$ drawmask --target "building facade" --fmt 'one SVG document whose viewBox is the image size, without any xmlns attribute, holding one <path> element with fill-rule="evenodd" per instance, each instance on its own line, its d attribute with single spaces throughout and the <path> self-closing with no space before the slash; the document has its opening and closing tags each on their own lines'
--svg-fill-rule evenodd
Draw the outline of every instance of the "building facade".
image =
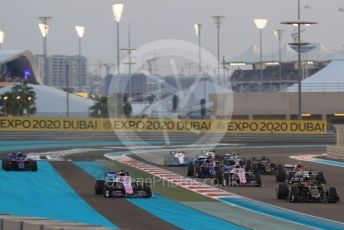
<svg viewBox="0 0 344 230">
<path fill-rule="evenodd" d="M 58 55 L 54 55 L 47 58 L 47 66 L 48 64 L 47 76 L 44 76 L 44 83 L 45 85 L 60 89 L 67 89 L 67 82 L 69 78 L 69 85 L 70 91 L 75 92 L 80 92 L 87 91 L 88 86 L 87 81 L 87 58 L 83 56 L 72 56 Z M 43 69 L 43 60 L 41 56 L 38 56 L 41 70 Z"/>
<path fill-rule="evenodd" d="M 108 89 L 109 93 L 115 92 L 119 92 L 127 96 L 132 97 L 132 100 L 138 101 L 142 101 L 146 99 L 147 95 L 147 76 L 143 74 L 132 74 L 130 78 L 128 74 L 122 74 L 120 75 L 112 76 L 112 78 L 108 78 L 105 85 Z"/>
</svg>

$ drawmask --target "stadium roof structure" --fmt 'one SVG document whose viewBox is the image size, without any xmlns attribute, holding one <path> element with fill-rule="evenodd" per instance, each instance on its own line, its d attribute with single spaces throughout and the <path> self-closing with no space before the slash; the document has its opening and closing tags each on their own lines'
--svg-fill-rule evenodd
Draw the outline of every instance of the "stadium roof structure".
<svg viewBox="0 0 344 230">
<path fill-rule="evenodd" d="M 316 73 L 312 75 L 306 79 L 302 81 L 302 92 L 344 92 L 344 57 L 339 55 L 333 60 L 325 67 Z M 297 83 L 287 88 L 287 92 L 297 92 L 298 88 Z"/>
<path fill-rule="evenodd" d="M 298 54 L 287 44 L 286 44 L 282 47 L 281 52 L 281 59 L 283 63 L 294 62 L 298 60 Z M 263 56 L 263 61 L 267 62 L 278 61 L 279 59 L 279 50 L 278 50 L 268 54 L 267 54 Z"/>
<path fill-rule="evenodd" d="M 29 84 L 33 89 L 36 94 L 37 99 L 36 100 L 36 105 L 37 111 L 35 115 L 39 116 L 54 117 L 60 117 L 66 115 L 67 105 L 66 107 L 67 96 L 66 92 L 57 89 L 42 85 Z M 69 112 L 71 117 L 87 117 L 89 114 L 89 107 L 94 105 L 94 100 L 86 99 L 69 93 Z M 13 84 L 6 87 L 0 89 L 0 94 L 10 91 L 15 84 Z"/>
<path fill-rule="evenodd" d="M 44 82 L 42 82 L 40 70 L 38 60 L 30 51 L 26 50 L 19 51 L 17 50 L 0 50 L 0 66 L 6 66 L 6 68 L 13 72 L 19 73 L 23 78 L 29 78 L 30 83 L 41 84 Z"/>
<path fill-rule="evenodd" d="M 302 60 L 321 62 L 326 61 L 332 60 L 335 54 L 328 49 L 323 43 L 312 43 L 302 48 Z M 234 58 L 230 59 L 228 63 L 239 63 L 254 64 L 260 62 L 260 52 L 258 48 L 254 45 L 242 53 Z M 297 62 L 298 56 L 297 50 L 293 49 L 289 44 L 285 44 L 281 50 L 281 58 L 283 63 Z M 263 55 L 263 62 L 274 62 L 279 61 L 279 49 L 271 53 Z"/>
<path fill-rule="evenodd" d="M 304 53 L 302 57 L 303 60 L 315 61 L 320 62 L 327 61 L 333 58 L 330 57 L 333 57 L 334 54 L 331 52 L 329 50 L 323 43 L 313 43 L 308 45 L 315 47 L 309 50 L 309 51 Z"/>
<path fill-rule="evenodd" d="M 248 49 L 244 51 L 244 52 L 237 56 L 231 59 L 230 59 L 229 63 L 244 63 L 251 64 L 259 62 L 260 58 L 260 53 L 259 48 L 256 47 L 258 46 L 253 45 Z"/>
</svg>

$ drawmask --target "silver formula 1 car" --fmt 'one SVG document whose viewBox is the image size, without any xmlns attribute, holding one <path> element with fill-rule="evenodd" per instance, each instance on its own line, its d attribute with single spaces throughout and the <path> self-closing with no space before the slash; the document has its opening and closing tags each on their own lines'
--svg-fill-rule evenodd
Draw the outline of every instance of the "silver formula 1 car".
<svg viewBox="0 0 344 230">
<path fill-rule="evenodd" d="M 164 159 L 164 165 L 167 166 L 184 166 L 191 162 L 195 158 L 185 156 L 185 153 L 182 151 L 172 151 L 168 157 L 167 155 Z"/>
</svg>

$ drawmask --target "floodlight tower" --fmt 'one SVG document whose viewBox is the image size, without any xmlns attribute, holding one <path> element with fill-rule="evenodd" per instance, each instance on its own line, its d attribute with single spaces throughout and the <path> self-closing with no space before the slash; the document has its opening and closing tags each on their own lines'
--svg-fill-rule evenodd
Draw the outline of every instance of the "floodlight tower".
<svg viewBox="0 0 344 230">
<path fill-rule="evenodd" d="M 202 71 L 201 62 L 202 64 L 201 51 L 201 24 L 194 24 L 194 27 L 196 35 L 198 38 L 199 54 L 199 75 L 201 75 Z"/>
<path fill-rule="evenodd" d="M 301 20 L 300 1 L 301 0 L 298 0 L 298 10 L 297 8 L 298 15 L 298 19 L 293 21 L 280 22 L 283 24 L 297 27 L 298 29 L 298 35 L 297 42 L 291 43 L 289 44 L 292 45 L 297 46 L 298 50 L 298 100 L 298 112 L 297 110 L 298 115 L 298 119 L 301 120 L 302 118 L 302 82 L 301 84 L 302 79 L 302 75 L 301 62 L 302 64 L 301 55 L 301 47 L 310 44 L 308 43 L 301 42 L 301 26 L 310 26 L 314 24 L 318 24 L 315 22 L 305 21 Z"/>
<path fill-rule="evenodd" d="M 120 74 L 120 45 L 119 38 L 120 40 L 119 29 L 119 23 L 121 19 L 124 7 L 124 5 L 122 4 L 114 4 L 113 6 L 112 4 L 112 9 L 115 22 L 116 20 L 117 28 L 117 74 Z"/>
<path fill-rule="evenodd" d="M 220 28 L 223 23 L 225 16 L 212 16 L 212 18 L 214 21 L 215 25 L 217 29 L 217 56 L 218 66 L 217 68 L 218 80 L 220 80 Z"/>
<path fill-rule="evenodd" d="M 279 80 L 280 82 L 279 87 L 280 85 L 279 89 L 281 89 L 282 79 L 282 62 L 281 45 L 281 41 L 283 33 L 284 30 L 280 29 L 277 29 L 273 31 L 275 37 L 278 42 L 279 48 Z"/>
<path fill-rule="evenodd" d="M 43 78 L 45 85 L 48 81 L 48 72 L 47 53 L 47 37 L 49 30 L 49 24 L 52 18 L 53 17 L 49 17 L 43 16 L 44 17 L 39 17 L 39 28 L 41 32 L 43 39 Z"/>
<path fill-rule="evenodd" d="M 78 87 L 80 87 L 82 80 L 80 79 L 82 79 L 81 68 L 81 59 L 82 61 L 81 52 L 81 45 L 82 39 L 84 35 L 85 31 L 85 27 L 81 26 L 75 26 L 76 31 L 78 36 L 78 67 L 78 85 L 79 83 Z"/>
<path fill-rule="evenodd" d="M 267 23 L 267 20 L 265 19 L 255 19 L 254 22 L 256 26 L 259 30 L 260 34 L 260 83 L 262 83 L 263 79 L 263 61 L 262 54 L 263 50 L 262 52 L 263 47 L 262 40 L 262 32 L 265 27 Z"/>
<path fill-rule="evenodd" d="M 2 49 L 2 45 L 4 42 L 5 37 L 5 33 L 2 31 L 0 31 L 0 51 Z"/>
</svg>

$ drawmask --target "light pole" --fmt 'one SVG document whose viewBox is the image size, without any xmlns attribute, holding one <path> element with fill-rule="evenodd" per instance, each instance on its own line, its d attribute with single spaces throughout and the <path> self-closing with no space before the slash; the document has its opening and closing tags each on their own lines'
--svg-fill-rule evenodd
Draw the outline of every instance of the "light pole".
<svg viewBox="0 0 344 230">
<path fill-rule="evenodd" d="M 30 95 L 27 99 L 28 104 L 26 108 L 26 115 L 29 116 L 29 109 L 31 105 L 32 99 L 33 99 Z"/>
<path fill-rule="evenodd" d="M 201 29 L 202 25 L 200 24 L 194 24 L 194 27 L 196 35 L 198 38 L 198 45 L 199 51 L 198 49 L 199 59 L 199 64 L 198 62 L 199 68 L 199 78 L 200 76 L 202 80 L 203 78 L 203 84 L 204 96 L 204 100 L 203 101 L 205 105 L 206 101 L 206 83 L 206 78 L 202 76 L 202 61 L 201 44 Z M 203 105 L 202 103 L 201 107 Z"/>
<path fill-rule="evenodd" d="M 199 59 L 199 75 L 201 75 L 202 71 L 201 62 L 202 64 L 201 55 L 201 24 L 194 24 L 195 31 L 196 35 L 198 38 L 198 43 L 199 51 L 198 49 Z"/>
<path fill-rule="evenodd" d="M 67 63 L 66 68 L 66 89 L 67 87 L 66 92 L 66 116 L 68 119 L 69 115 L 69 99 L 70 83 L 70 75 L 69 77 L 70 73 L 69 66 Z"/>
<path fill-rule="evenodd" d="M 6 101 L 7 101 L 9 97 L 8 96 L 4 96 L 3 101 L 4 99 L 4 110 L 5 116 L 9 115 L 7 113 L 7 106 Z"/>
<path fill-rule="evenodd" d="M 301 62 L 302 64 L 301 55 L 301 47 L 305 45 L 307 45 L 310 43 L 302 43 L 301 40 L 301 26 L 309 26 L 313 24 L 317 24 L 316 22 L 312 22 L 304 21 L 301 20 L 300 4 L 300 0 L 298 0 L 298 20 L 292 21 L 281 22 L 281 24 L 289 25 L 298 27 L 298 38 L 296 43 L 288 43 L 291 45 L 297 46 L 298 54 L 298 97 L 297 95 L 298 101 L 298 119 L 301 120 L 302 118 L 302 82 L 301 84 L 302 79 L 302 75 Z"/>
<path fill-rule="evenodd" d="M 214 21 L 215 25 L 217 29 L 217 56 L 218 66 L 217 68 L 218 80 L 220 80 L 220 28 L 225 18 L 225 16 L 212 16 L 212 18 Z"/>
<path fill-rule="evenodd" d="M 120 72 L 120 52 L 119 31 L 119 23 L 121 19 L 123 11 L 124 5 L 122 4 L 113 4 L 112 7 L 113 15 L 117 25 L 117 73 L 119 76 Z"/>
<path fill-rule="evenodd" d="M 19 111 L 20 103 L 17 108 L 17 116 L 19 116 Z M 16 99 L 18 101 L 20 101 L 21 97 L 22 96 L 17 96 Z"/>
<path fill-rule="evenodd" d="M 277 41 L 278 41 L 279 49 L 279 79 L 280 83 L 279 85 L 279 89 L 281 89 L 282 81 L 282 62 L 281 45 L 281 41 L 283 33 L 284 30 L 280 29 L 276 29 L 275 31 L 274 29 L 274 35 Z"/>
<path fill-rule="evenodd" d="M 84 35 L 85 31 L 85 27 L 81 26 L 75 26 L 76 31 L 79 39 L 77 40 L 79 41 L 78 44 L 79 45 L 78 54 L 79 57 L 78 58 L 78 87 L 82 88 L 81 87 L 81 82 L 84 82 L 80 79 L 82 78 L 81 69 L 81 45 L 82 39 Z"/>
<path fill-rule="evenodd" d="M 5 37 L 5 33 L 2 31 L 0 31 L 0 51 L 2 49 L 2 45 L 4 42 Z"/>
<path fill-rule="evenodd" d="M 45 84 L 47 84 L 48 80 L 47 78 L 48 72 L 47 53 L 47 37 L 49 30 L 49 23 L 52 18 L 53 17 L 47 17 L 43 16 L 45 17 L 39 17 L 39 22 L 40 20 L 39 27 L 39 28 L 43 37 L 43 79 Z"/>
<path fill-rule="evenodd" d="M 255 19 L 254 22 L 256 26 L 259 30 L 260 34 L 260 81 L 262 87 L 263 85 L 262 83 L 263 79 L 263 61 L 262 54 L 263 50 L 262 37 L 262 32 L 265 27 L 267 23 L 267 20 L 265 19 Z"/>
</svg>

